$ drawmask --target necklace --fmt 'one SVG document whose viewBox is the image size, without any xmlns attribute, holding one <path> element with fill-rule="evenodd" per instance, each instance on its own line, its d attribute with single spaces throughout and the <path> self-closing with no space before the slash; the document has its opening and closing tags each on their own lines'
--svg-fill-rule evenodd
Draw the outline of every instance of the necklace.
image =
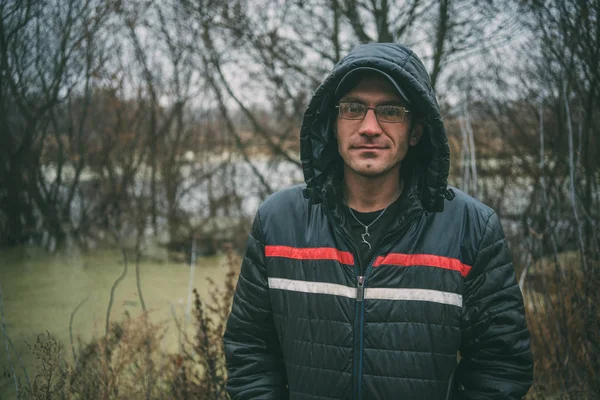
<svg viewBox="0 0 600 400">
<path fill-rule="evenodd" d="M 380 213 L 372 222 L 366 225 L 361 221 L 357 218 L 352 209 L 348 204 L 344 196 L 344 201 L 354 219 L 361 225 L 365 228 L 365 232 L 361 234 L 362 242 L 368 245 L 370 251 L 371 245 L 366 239 L 366 237 L 370 236 L 369 229 L 372 225 L 380 219 L 390 205 L 394 203 L 398 198 L 402 191 L 402 187 L 392 200 Z"/>
</svg>

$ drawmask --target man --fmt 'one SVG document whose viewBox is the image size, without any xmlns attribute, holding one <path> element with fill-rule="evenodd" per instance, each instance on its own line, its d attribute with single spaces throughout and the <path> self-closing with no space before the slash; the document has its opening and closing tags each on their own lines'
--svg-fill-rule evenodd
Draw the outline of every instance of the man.
<svg viewBox="0 0 600 400">
<path fill-rule="evenodd" d="M 503 231 L 493 210 L 456 189 L 448 188 L 449 148 L 439 109 L 424 66 L 410 49 L 396 44 L 371 44 L 359 46 L 347 55 L 317 89 L 304 115 L 301 133 L 301 157 L 306 184 L 272 194 L 259 208 L 252 229 L 224 339 L 229 373 L 228 390 L 232 399 L 520 399 L 532 383 L 532 360 L 522 298 Z"/>
</svg>

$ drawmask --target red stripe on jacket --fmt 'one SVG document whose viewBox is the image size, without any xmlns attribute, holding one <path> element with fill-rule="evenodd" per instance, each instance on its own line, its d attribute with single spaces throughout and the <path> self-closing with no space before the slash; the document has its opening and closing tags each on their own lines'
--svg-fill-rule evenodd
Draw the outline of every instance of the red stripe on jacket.
<svg viewBox="0 0 600 400">
<path fill-rule="evenodd" d="M 353 255 L 349 252 L 341 251 L 335 248 L 324 247 L 316 248 L 298 248 L 286 246 L 267 245 L 265 248 L 265 257 L 278 257 L 305 260 L 334 260 L 343 264 L 354 265 L 354 260 Z"/>
<path fill-rule="evenodd" d="M 376 267 L 382 265 L 413 266 L 428 266 L 452 270 L 460 272 L 463 277 L 467 276 L 472 267 L 462 263 L 459 259 L 427 254 L 412 254 L 390 253 L 385 256 L 378 256 L 373 266 Z"/>
</svg>

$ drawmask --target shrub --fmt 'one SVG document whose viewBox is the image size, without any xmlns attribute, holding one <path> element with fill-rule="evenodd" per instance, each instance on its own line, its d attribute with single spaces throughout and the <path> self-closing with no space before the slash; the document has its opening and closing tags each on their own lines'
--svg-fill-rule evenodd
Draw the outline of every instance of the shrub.
<svg viewBox="0 0 600 400">
<path fill-rule="evenodd" d="M 230 312 L 240 261 L 235 255 L 232 248 L 228 248 L 227 256 L 229 268 L 224 285 L 220 287 L 209 279 L 210 291 L 210 303 L 202 303 L 198 291 L 194 290 L 195 302 L 194 315 L 196 322 L 196 332 L 192 338 L 186 338 L 186 344 L 182 353 L 172 357 L 173 377 L 172 395 L 174 399 L 204 399 L 219 400 L 228 398 L 225 389 L 227 377 L 224 348 L 222 339 L 225 329 L 225 325 Z"/>
<path fill-rule="evenodd" d="M 528 400 L 547 399 L 575 399 L 580 400 L 600 398 L 600 378 L 597 372 L 600 368 L 600 317 L 598 307 L 600 300 L 600 261 L 589 258 L 587 271 L 583 270 L 578 256 L 563 254 L 560 260 L 560 269 L 555 269 L 552 262 L 539 261 L 532 269 L 525 286 L 524 293 L 528 325 L 531 335 L 531 342 L 535 365 L 535 382 L 527 397 Z"/>
<path fill-rule="evenodd" d="M 37 373 L 34 378 L 30 386 L 21 387 L 19 391 L 19 398 L 27 400 L 30 399 L 51 399 L 58 398 L 58 396 L 64 389 L 69 372 L 68 367 L 63 362 L 61 353 L 63 348 L 61 344 L 53 338 L 48 331 L 45 336 L 43 333 L 37 336 L 36 343 L 32 345 L 28 344 L 30 350 L 34 355 L 38 361 Z"/>
<path fill-rule="evenodd" d="M 152 324 L 146 312 L 135 318 L 126 314 L 123 321 L 110 324 L 108 334 L 85 344 L 80 343 L 74 362 L 69 364 L 63 359 L 62 345 L 49 334 L 38 336 L 36 344 L 29 347 L 39 362 L 36 375 L 30 387 L 19 382 L 21 400 L 58 400 L 159 399 L 204 399 L 219 400 L 228 398 L 225 389 L 227 377 L 222 337 L 230 310 L 237 277 L 237 269 L 240 261 L 229 247 L 227 256 L 229 269 L 225 283 L 221 286 L 210 280 L 209 302 L 203 302 L 195 289 L 195 299 L 194 316 L 196 324 L 193 336 L 182 332 L 184 339 L 180 352 L 175 354 L 167 354 L 160 345 L 166 331 L 166 323 Z"/>
</svg>

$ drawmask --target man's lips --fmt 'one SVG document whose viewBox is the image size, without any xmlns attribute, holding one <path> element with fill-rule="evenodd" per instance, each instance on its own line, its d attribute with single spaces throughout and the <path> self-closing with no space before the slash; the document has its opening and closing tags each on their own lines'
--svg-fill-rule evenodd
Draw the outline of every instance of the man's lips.
<svg viewBox="0 0 600 400">
<path fill-rule="evenodd" d="M 384 146 L 368 145 L 363 145 L 361 146 L 353 146 L 352 149 L 363 150 L 382 150 L 386 148 Z"/>
</svg>

